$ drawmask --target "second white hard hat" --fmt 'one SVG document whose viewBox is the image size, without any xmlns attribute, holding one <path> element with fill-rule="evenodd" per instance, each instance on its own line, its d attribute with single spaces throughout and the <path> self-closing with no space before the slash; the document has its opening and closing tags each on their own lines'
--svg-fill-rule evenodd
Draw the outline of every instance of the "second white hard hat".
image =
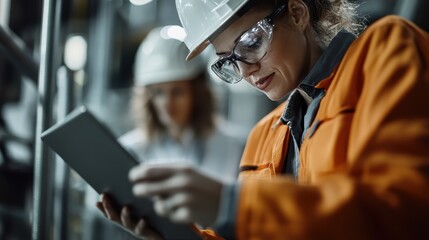
<svg viewBox="0 0 429 240">
<path fill-rule="evenodd" d="M 187 34 L 185 42 L 191 53 L 187 56 L 187 59 L 191 59 L 203 51 L 209 44 L 209 38 L 223 29 L 222 28 L 230 22 L 233 18 L 250 0 L 176 0 L 176 7 L 181 22 Z"/>
<path fill-rule="evenodd" d="M 196 58 L 191 61 L 185 61 L 188 51 L 183 41 L 186 34 L 181 26 L 166 26 L 157 28 L 150 31 L 145 39 L 138 48 L 135 59 L 134 68 L 134 84 L 137 86 L 145 86 L 153 84 L 190 79 L 199 75 L 205 70 L 205 62 L 202 57 Z"/>
</svg>

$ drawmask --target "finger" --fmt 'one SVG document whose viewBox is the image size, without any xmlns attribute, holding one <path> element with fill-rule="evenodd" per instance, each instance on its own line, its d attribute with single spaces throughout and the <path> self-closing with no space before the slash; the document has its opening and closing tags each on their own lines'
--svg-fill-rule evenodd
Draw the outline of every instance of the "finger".
<svg viewBox="0 0 429 240">
<path fill-rule="evenodd" d="M 158 215 L 165 216 L 169 217 L 171 213 L 175 211 L 175 209 L 176 209 L 189 206 L 191 203 L 191 199 L 192 199 L 190 195 L 185 193 L 177 193 L 168 198 L 160 199 L 154 201 L 154 208 Z"/>
<path fill-rule="evenodd" d="M 192 218 L 191 217 L 191 211 L 189 207 L 183 206 L 175 209 L 171 212 L 170 213 L 168 217 L 172 222 L 181 223 L 189 223 L 193 222 Z"/>
<path fill-rule="evenodd" d="M 176 192 L 181 192 L 186 191 L 191 188 L 193 184 L 192 177 L 186 174 L 177 174 L 167 179 L 162 181 L 152 182 L 140 182 L 136 183 L 133 187 L 133 191 L 134 195 L 139 196 L 168 196 Z"/>
<path fill-rule="evenodd" d="M 145 165 L 140 165 L 130 170 L 129 175 L 129 177 L 130 181 L 134 182 L 141 181 L 156 181 L 161 180 L 167 178 L 172 175 L 175 171 L 174 168 L 168 167 L 157 166 L 149 165 L 151 166 Z"/>
<path fill-rule="evenodd" d="M 143 236 L 144 232 L 148 230 L 145 229 L 146 225 L 146 222 L 142 219 L 140 219 L 136 225 L 134 229 L 135 234 L 139 236 Z"/>
<path fill-rule="evenodd" d="M 98 202 L 97 201 L 96 206 L 106 218 L 108 217 L 106 213 L 102 202 Z"/>
<path fill-rule="evenodd" d="M 163 239 L 160 234 L 155 231 L 151 229 L 146 226 L 146 223 L 142 218 L 137 224 L 134 230 L 135 235 L 144 237 L 144 239 L 151 240 L 161 240 Z"/>
<path fill-rule="evenodd" d="M 130 181 L 134 182 L 141 181 L 158 181 L 169 177 L 179 172 L 182 172 L 192 168 L 192 166 L 188 164 L 178 163 L 173 165 L 171 164 L 165 165 L 167 164 L 142 164 L 138 166 L 131 169 L 129 173 L 129 177 Z"/>
<path fill-rule="evenodd" d="M 122 223 L 121 222 L 119 215 L 117 211 L 113 206 L 111 200 L 105 195 L 103 195 L 102 198 L 102 203 L 105 210 L 105 212 L 108 218 L 109 219 L 118 223 Z"/>
<path fill-rule="evenodd" d="M 168 213 L 167 208 L 164 203 L 163 201 L 158 201 L 154 202 L 154 209 L 157 214 L 161 216 L 167 216 Z"/>
<path fill-rule="evenodd" d="M 136 226 L 136 221 L 132 218 L 130 209 L 128 208 L 130 207 L 124 207 L 121 212 L 121 221 L 123 226 L 130 230 L 133 230 Z"/>
</svg>

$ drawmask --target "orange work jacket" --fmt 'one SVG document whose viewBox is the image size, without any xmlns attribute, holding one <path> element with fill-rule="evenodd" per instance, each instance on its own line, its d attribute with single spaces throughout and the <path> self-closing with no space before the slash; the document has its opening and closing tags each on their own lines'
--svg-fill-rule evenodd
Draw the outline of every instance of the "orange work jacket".
<svg viewBox="0 0 429 240">
<path fill-rule="evenodd" d="M 292 140 L 288 126 L 279 124 L 286 103 L 281 105 L 257 124 L 251 132 L 240 164 L 242 171 L 239 177 L 241 181 L 236 216 L 235 235 L 237 239 L 360 239 L 429 239 L 429 35 L 411 23 L 398 17 L 391 16 L 376 22 L 349 46 L 341 60 L 326 77 L 320 80 L 315 87 L 324 91 L 324 95 L 308 130 L 303 132 L 302 139 L 297 139 L 300 143 L 298 177 L 279 176 L 285 168 L 285 160 Z"/>
</svg>

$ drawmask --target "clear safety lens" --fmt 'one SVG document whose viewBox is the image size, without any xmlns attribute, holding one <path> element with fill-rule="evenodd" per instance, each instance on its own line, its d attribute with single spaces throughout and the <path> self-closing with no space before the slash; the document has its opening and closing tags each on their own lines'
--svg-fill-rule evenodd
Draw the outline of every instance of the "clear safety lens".
<svg viewBox="0 0 429 240">
<path fill-rule="evenodd" d="M 211 66 L 212 71 L 222 80 L 228 83 L 233 84 L 237 83 L 237 82 L 241 81 L 242 77 L 236 63 L 228 59 L 221 59 Z"/>
<path fill-rule="evenodd" d="M 240 61 L 246 64 L 253 64 L 259 62 L 266 54 L 270 46 L 271 40 L 272 38 L 273 26 L 267 19 L 263 19 L 250 29 L 243 34 L 231 53 L 228 57 L 221 58 L 214 63 L 211 67 L 214 72 L 225 82 L 233 84 L 242 80 L 242 75 L 237 61 Z"/>
<path fill-rule="evenodd" d="M 234 49 L 234 53 L 239 56 L 239 60 L 241 59 L 248 63 L 255 63 L 259 61 L 264 57 L 267 52 L 271 42 L 272 30 L 273 26 L 268 23 L 265 18 L 256 25 L 242 35 L 242 36 L 237 44 Z"/>
</svg>

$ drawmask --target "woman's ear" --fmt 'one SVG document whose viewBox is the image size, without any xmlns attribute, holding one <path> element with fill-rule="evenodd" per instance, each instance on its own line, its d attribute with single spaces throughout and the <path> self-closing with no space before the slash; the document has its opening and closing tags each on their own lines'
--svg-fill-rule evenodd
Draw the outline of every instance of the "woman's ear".
<svg viewBox="0 0 429 240">
<path fill-rule="evenodd" d="M 288 10 L 293 24 L 297 26 L 300 30 L 305 31 L 308 26 L 310 22 L 310 16 L 308 8 L 306 4 L 301 0 L 289 0 L 288 3 Z"/>
</svg>

